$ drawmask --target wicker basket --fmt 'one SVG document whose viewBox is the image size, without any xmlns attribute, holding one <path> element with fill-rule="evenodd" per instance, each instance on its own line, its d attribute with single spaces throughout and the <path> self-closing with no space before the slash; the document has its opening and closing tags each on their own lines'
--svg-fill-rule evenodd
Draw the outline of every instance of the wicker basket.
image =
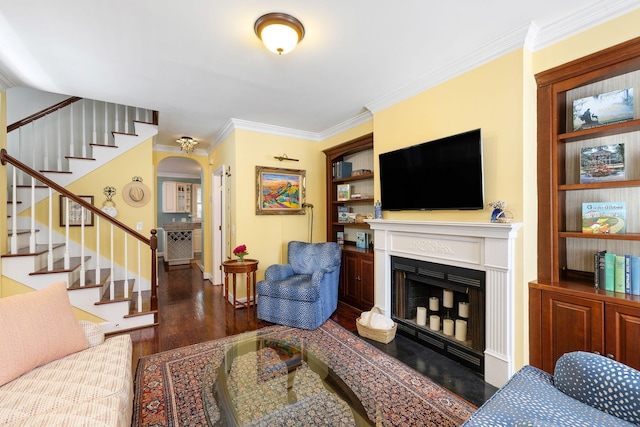
<svg viewBox="0 0 640 427">
<path fill-rule="evenodd" d="M 357 330 L 360 336 L 367 338 L 386 344 L 392 341 L 395 337 L 396 332 L 397 328 L 397 324 L 394 321 L 393 327 L 389 329 L 376 329 L 371 327 L 370 323 L 373 316 L 373 312 L 382 313 L 379 307 L 375 306 L 371 310 L 372 314 L 369 318 L 367 324 L 361 322 L 361 318 L 359 316 L 356 320 Z"/>
</svg>

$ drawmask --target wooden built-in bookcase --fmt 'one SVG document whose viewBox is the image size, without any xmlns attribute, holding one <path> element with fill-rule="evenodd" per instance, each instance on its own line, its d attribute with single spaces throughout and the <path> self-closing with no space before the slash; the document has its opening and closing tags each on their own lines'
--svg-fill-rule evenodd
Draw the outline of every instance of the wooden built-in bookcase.
<svg viewBox="0 0 640 427">
<path fill-rule="evenodd" d="M 576 350 L 599 352 L 636 368 L 640 368 L 640 297 L 594 288 L 594 253 L 603 250 L 621 255 L 640 255 L 640 118 L 640 98 L 634 102 L 634 119 L 609 125 L 573 130 L 573 100 L 633 87 L 635 97 L 640 97 L 640 37 L 544 72 L 537 74 L 538 167 L 538 280 L 529 284 L 530 334 L 530 364 L 552 372 L 556 361 L 563 353 Z M 582 148 L 621 143 L 625 145 L 625 179 L 620 181 L 580 183 L 580 154 Z M 626 234 L 582 234 L 582 202 L 626 202 Z"/>
</svg>

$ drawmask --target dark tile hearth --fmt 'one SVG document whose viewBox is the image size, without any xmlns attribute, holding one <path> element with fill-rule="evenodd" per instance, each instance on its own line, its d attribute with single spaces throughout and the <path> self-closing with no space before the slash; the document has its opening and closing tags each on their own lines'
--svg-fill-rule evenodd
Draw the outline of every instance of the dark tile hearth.
<svg viewBox="0 0 640 427">
<path fill-rule="evenodd" d="M 401 361 L 431 379 L 438 384 L 448 389 L 472 404 L 479 407 L 496 392 L 497 388 L 485 382 L 479 374 L 464 366 L 428 348 L 408 337 L 398 331 L 394 340 L 387 344 L 380 343 L 369 339 L 363 338 L 374 346 Z"/>
</svg>

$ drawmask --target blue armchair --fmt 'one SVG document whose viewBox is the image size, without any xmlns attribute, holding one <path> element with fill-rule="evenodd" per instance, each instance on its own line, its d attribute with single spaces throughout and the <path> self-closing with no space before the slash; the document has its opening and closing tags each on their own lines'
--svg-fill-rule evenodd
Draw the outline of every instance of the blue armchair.
<svg viewBox="0 0 640 427">
<path fill-rule="evenodd" d="M 337 307 L 338 293 L 338 287 L 341 259 L 341 248 L 336 242 L 318 243 L 308 243 L 293 241 L 288 243 L 288 264 L 278 264 L 269 266 L 265 272 L 265 279 L 256 284 L 258 299 L 257 317 L 270 322 L 305 329 L 315 329 L 327 320 Z"/>
</svg>

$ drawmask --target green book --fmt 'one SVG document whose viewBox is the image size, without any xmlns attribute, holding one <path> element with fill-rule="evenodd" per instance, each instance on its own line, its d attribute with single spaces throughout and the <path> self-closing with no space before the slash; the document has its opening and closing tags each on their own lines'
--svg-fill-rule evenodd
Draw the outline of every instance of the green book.
<svg viewBox="0 0 640 427">
<path fill-rule="evenodd" d="M 615 285 L 615 277 L 614 273 L 615 269 L 615 261 L 616 255 L 611 253 L 605 253 L 605 290 L 610 291 L 614 291 Z"/>
<path fill-rule="evenodd" d="M 614 282 L 614 291 L 616 292 L 625 293 L 625 256 L 616 256 L 615 259 Z"/>
</svg>

